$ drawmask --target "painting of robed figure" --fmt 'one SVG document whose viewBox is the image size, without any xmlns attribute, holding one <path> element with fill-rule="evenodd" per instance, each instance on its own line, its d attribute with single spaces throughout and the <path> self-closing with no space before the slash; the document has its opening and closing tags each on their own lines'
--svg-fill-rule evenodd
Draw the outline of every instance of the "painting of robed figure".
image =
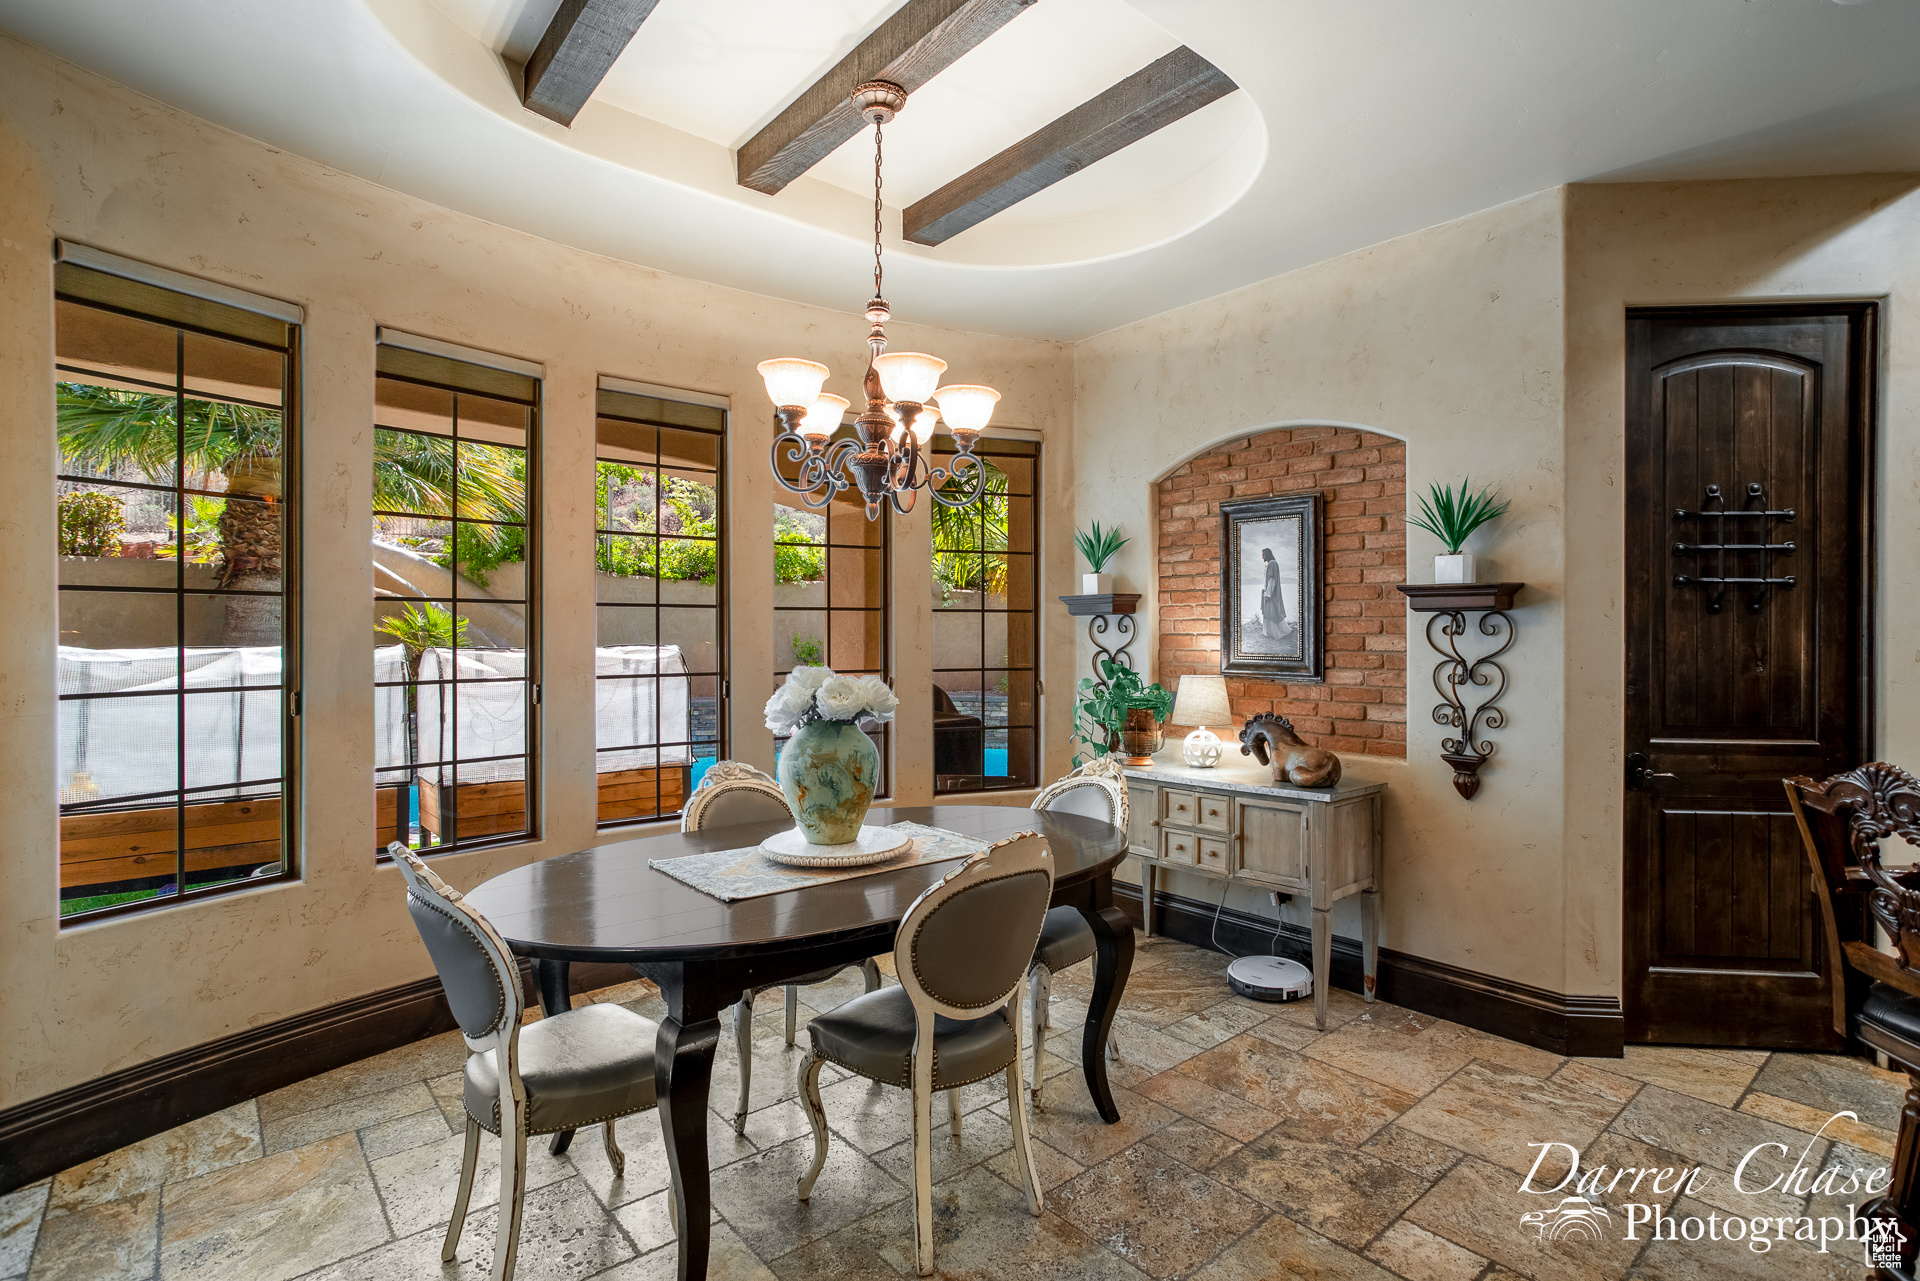
<svg viewBox="0 0 1920 1281">
<path fill-rule="evenodd" d="M 1222 504 L 1221 652 L 1223 673 L 1297 682 L 1322 680 L 1321 609 L 1323 582 L 1320 537 L 1322 500 L 1318 493 L 1277 498 L 1252 499 Z"/>
</svg>

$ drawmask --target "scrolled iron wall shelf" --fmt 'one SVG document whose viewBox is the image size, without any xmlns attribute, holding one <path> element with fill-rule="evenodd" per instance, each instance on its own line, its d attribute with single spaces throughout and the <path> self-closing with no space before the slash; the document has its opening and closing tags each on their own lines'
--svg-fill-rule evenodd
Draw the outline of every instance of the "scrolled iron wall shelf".
<svg viewBox="0 0 1920 1281">
<path fill-rule="evenodd" d="M 1505 713 L 1497 704 L 1508 684 L 1507 673 L 1497 660 L 1512 646 L 1516 634 L 1507 613 L 1523 582 L 1467 584 L 1398 584 L 1414 612 L 1431 614 L 1426 629 L 1428 644 L 1442 658 L 1433 671 L 1433 683 L 1442 700 L 1432 711 L 1436 723 L 1459 731 L 1459 736 L 1442 739 L 1442 759 L 1454 769 L 1454 787 L 1464 799 L 1472 799 L 1480 786 L 1479 771 L 1496 747 L 1481 737 L 1483 731 L 1505 727 Z M 1498 644 L 1472 659 L 1460 649 L 1460 639 L 1468 633 L 1468 614 L 1479 614 L 1476 630 Z M 1465 698 L 1476 690 L 1488 691 L 1470 709 Z"/>
<path fill-rule="evenodd" d="M 1069 616 L 1089 616 L 1088 636 L 1096 651 L 1090 662 L 1094 681 L 1104 690 L 1106 684 L 1101 674 L 1100 664 L 1103 657 L 1133 670 L 1129 647 L 1135 635 L 1134 615 L 1141 597 L 1140 593 L 1112 593 L 1108 594 L 1062 595 L 1058 599 L 1067 606 Z M 1110 645 L 1105 642 L 1110 631 L 1116 643 Z"/>
</svg>

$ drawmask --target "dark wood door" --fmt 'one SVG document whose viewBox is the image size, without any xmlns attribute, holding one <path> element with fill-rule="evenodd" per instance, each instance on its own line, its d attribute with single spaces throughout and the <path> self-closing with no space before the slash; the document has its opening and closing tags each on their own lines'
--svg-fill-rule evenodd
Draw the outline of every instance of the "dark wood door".
<svg viewBox="0 0 1920 1281">
<path fill-rule="evenodd" d="M 1625 805 L 1625 1007 L 1628 1041 L 1764 1047 L 1832 1047 L 1829 976 L 1806 862 L 1780 780 L 1798 773 L 1821 777 L 1862 762 L 1869 746 L 1870 424 L 1874 308 L 1864 304 L 1772 309 L 1722 308 L 1628 313 Z"/>
</svg>

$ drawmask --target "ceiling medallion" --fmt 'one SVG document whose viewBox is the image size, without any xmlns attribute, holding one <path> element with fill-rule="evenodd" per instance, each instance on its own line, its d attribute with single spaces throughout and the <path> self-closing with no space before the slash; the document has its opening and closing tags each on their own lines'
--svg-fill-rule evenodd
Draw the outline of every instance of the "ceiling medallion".
<svg viewBox="0 0 1920 1281">
<path fill-rule="evenodd" d="M 758 365 L 782 431 L 774 439 L 769 459 L 777 482 L 813 508 L 825 507 L 840 492 L 855 485 L 865 499 L 867 519 L 877 519 L 886 501 L 899 513 L 911 512 L 919 489 L 927 489 L 938 503 L 958 507 L 978 501 L 984 490 L 985 469 L 972 447 L 986 426 L 1001 393 L 983 385 L 937 385 L 947 362 L 923 353 L 888 353 L 884 325 L 891 313 L 882 293 L 882 129 L 905 104 L 906 91 L 887 81 L 869 81 L 858 86 L 850 99 L 874 129 L 874 295 L 867 304 L 870 357 L 863 384 L 868 407 L 854 423 L 858 438 L 831 443 L 850 401 L 822 390 L 829 371 L 824 364 L 799 358 L 770 359 Z M 942 418 L 959 449 L 948 468 L 928 464 L 916 425 L 925 413 L 929 428 Z M 798 464 L 797 478 L 790 482 L 781 472 L 780 463 Z"/>
</svg>

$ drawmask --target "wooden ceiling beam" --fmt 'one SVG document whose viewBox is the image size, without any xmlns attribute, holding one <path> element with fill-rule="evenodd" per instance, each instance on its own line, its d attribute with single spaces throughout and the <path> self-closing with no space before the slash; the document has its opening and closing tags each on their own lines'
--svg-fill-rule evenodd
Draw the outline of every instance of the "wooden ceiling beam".
<svg viewBox="0 0 1920 1281">
<path fill-rule="evenodd" d="M 1038 0 L 909 0 L 821 79 L 814 83 L 736 152 L 738 183 L 768 195 L 778 192 L 863 129 L 864 122 L 849 100 L 854 88 L 868 81 L 884 79 L 912 93 Z"/>
<path fill-rule="evenodd" d="M 570 126 L 659 0 L 563 0 L 525 66 L 522 99 L 526 109 L 564 126 Z"/>
<path fill-rule="evenodd" d="M 920 245 L 937 245 L 1038 192 L 1236 90 L 1235 83 L 1210 62 L 1183 45 L 904 210 L 904 238 Z"/>
</svg>

